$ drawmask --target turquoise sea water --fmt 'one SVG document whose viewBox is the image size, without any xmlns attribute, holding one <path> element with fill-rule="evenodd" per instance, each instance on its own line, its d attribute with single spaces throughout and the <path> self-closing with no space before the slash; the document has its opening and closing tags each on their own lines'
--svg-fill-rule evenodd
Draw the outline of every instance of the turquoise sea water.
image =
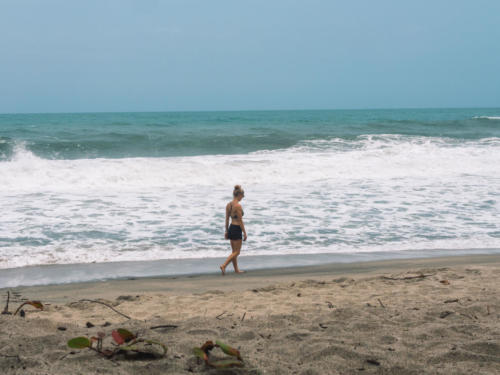
<svg viewBox="0 0 500 375">
<path fill-rule="evenodd" d="M 0 268 L 25 267 L 31 265 L 170 259 L 218 258 L 227 255 L 229 245 L 223 239 L 224 204 L 230 199 L 233 184 L 242 184 L 247 192 L 244 202 L 249 238 L 243 249 L 247 255 L 326 254 L 386 254 L 420 250 L 430 252 L 442 249 L 500 249 L 500 109 L 420 109 L 415 110 L 276 111 L 252 112 L 118 113 L 0 115 Z"/>
</svg>

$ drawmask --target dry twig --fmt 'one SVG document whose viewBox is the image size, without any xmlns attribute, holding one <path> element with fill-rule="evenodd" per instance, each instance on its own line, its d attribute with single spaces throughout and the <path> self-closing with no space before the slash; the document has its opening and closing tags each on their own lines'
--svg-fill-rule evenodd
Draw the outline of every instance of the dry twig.
<svg viewBox="0 0 500 375">
<path fill-rule="evenodd" d="M 10 299 L 10 293 L 11 292 L 7 291 L 7 299 L 5 307 L 3 311 L 2 312 L 3 315 L 11 315 L 11 314 L 8 310 L 9 303 Z"/>
<path fill-rule="evenodd" d="M 216 315 L 216 319 L 221 320 L 223 319 L 221 318 L 225 313 L 226 315 L 227 311 L 225 311 L 223 312 L 217 316 Z"/>
<path fill-rule="evenodd" d="M 115 312 L 121 315 L 130 320 L 132 318 L 122 313 L 111 306 L 110 305 L 100 301 L 87 299 L 83 299 L 79 301 L 82 302 L 91 302 L 101 304 L 111 309 Z"/>
</svg>

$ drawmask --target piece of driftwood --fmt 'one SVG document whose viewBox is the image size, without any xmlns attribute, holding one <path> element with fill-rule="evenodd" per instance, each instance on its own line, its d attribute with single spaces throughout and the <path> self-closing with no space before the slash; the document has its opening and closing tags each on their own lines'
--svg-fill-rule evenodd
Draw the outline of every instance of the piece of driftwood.
<svg viewBox="0 0 500 375">
<path fill-rule="evenodd" d="M 163 325 L 153 326 L 149 328 L 153 330 L 156 329 L 165 329 L 170 328 L 174 329 L 178 327 L 177 325 L 173 325 L 167 324 L 169 325 Z"/>
<path fill-rule="evenodd" d="M 385 308 L 385 306 L 379 298 L 378 301 L 382 308 Z"/>
<path fill-rule="evenodd" d="M 9 303 L 10 299 L 10 293 L 11 292 L 7 291 L 7 299 L 5 307 L 3 311 L 2 312 L 3 315 L 11 315 L 11 314 L 8 310 Z"/>
<path fill-rule="evenodd" d="M 132 318 L 128 316 L 115 309 L 114 307 L 110 306 L 110 305 L 100 301 L 88 299 L 81 299 L 80 302 L 90 302 L 100 304 L 105 306 L 109 308 L 120 315 L 130 320 Z"/>
<path fill-rule="evenodd" d="M 455 303 L 459 302 L 459 299 L 447 299 L 449 300 L 445 300 L 444 303 Z"/>
<path fill-rule="evenodd" d="M 246 314 L 246 313 L 245 311 L 241 319 L 241 322 L 243 322 L 245 318 Z"/>
<path fill-rule="evenodd" d="M 383 279 L 390 280 L 404 280 L 417 279 L 421 279 L 427 277 L 433 276 L 436 274 L 420 274 L 420 275 L 401 277 L 394 277 L 382 276 Z"/>
</svg>

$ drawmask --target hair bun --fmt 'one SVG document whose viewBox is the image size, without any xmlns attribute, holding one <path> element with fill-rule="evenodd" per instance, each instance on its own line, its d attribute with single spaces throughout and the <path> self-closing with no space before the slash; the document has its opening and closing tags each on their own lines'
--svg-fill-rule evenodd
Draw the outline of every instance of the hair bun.
<svg viewBox="0 0 500 375">
<path fill-rule="evenodd" d="M 235 185 L 234 188 L 236 190 L 241 190 L 241 185 Z"/>
</svg>

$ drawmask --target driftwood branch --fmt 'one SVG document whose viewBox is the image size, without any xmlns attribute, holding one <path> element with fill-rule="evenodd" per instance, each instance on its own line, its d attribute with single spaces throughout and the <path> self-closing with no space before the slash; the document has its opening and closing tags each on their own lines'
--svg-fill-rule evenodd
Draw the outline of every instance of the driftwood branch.
<svg viewBox="0 0 500 375">
<path fill-rule="evenodd" d="M 100 301 L 88 299 L 81 299 L 80 302 L 89 302 L 101 304 L 109 308 L 118 314 L 130 320 L 132 318 L 128 316 L 115 309 L 114 307 L 110 306 L 110 305 Z"/>
<path fill-rule="evenodd" d="M 401 277 L 394 277 L 382 276 L 383 279 L 390 280 L 403 280 L 418 279 L 422 279 L 426 277 L 434 276 L 436 274 L 420 274 L 420 275 Z"/>
<path fill-rule="evenodd" d="M 156 329 L 168 328 L 172 328 L 173 329 L 179 327 L 176 325 L 157 325 L 159 326 L 154 326 L 150 327 L 151 330 Z"/>
<path fill-rule="evenodd" d="M 385 308 L 385 306 L 379 298 L 378 301 L 382 308 Z"/>
<path fill-rule="evenodd" d="M 3 315 L 11 315 L 11 314 L 8 309 L 10 298 L 10 293 L 11 292 L 7 291 L 7 299 L 5 307 L 3 311 L 2 312 Z"/>
<path fill-rule="evenodd" d="M 245 318 L 246 314 L 246 311 L 245 311 L 241 319 L 241 322 L 243 322 Z"/>
</svg>

